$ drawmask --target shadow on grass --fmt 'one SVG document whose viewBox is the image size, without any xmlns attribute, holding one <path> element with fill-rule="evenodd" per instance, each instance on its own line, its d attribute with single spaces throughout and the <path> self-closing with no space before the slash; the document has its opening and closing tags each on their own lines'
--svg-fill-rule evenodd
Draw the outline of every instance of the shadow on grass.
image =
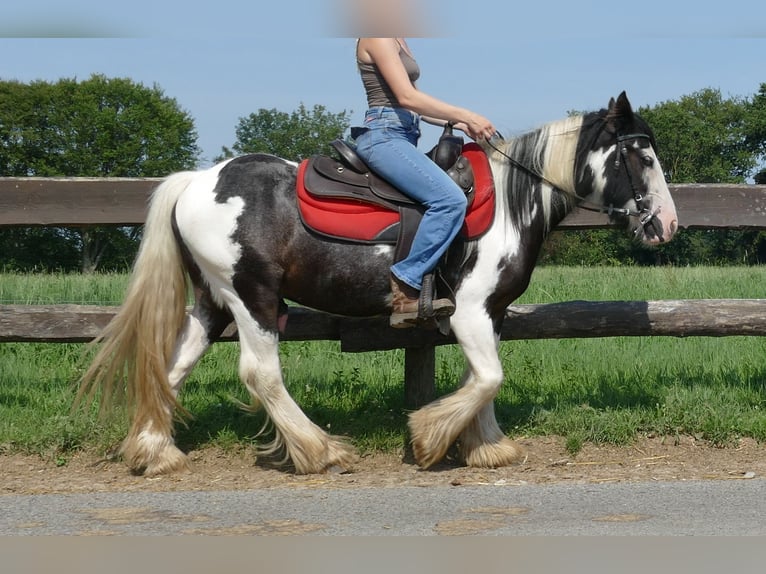
<svg viewBox="0 0 766 574">
<path fill-rule="evenodd" d="M 295 400 L 311 421 L 331 434 L 348 437 L 357 447 L 365 448 L 379 441 L 376 437 L 404 437 L 408 410 L 404 406 L 404 386 L 390 386 L 367 391 L 353 387 L 349 397 L 349 389 L 334 389 L 324 381 L 320 382 L 308 381 L 306 387 L 322 388 L 321 396 L 309 396 L 296 393 Z M 187 425 L 177 424 L 176 444 L 184 451 L 192 450 L 213 444 L 225 447 L 230 445 L 263 444 L 273 439 L 273 431 L 268 425 L 266 432 L 259 436 L 266 422 L 265 411 L 249 412 L 235 401 L 245 401 L 243 397 L 219 394 L 214 400 L 202 400 L 198 397 L 193 398 L 194 405 L 188 405 L 194 418 L 188 421 Z M 340 399 L 332 397 L 333 393 L 342 390 L 344 394 Z"/>
<path fill-rule="evenodd" d="M 631 373 L 616 372 L 582 384 L 562 385 L 541 389 L 534 385 L 521 385 L 501 394 L 495 402 L 496 415 L 501 426 L 507 433 L 529 432 L 533 434 L 566 433 L 565 427 L 556 427 L 555 419 L 560 416 L 568 417 L 574 433 L 591 425 L 615 426 L 615 431 L 593 429 L 593 436 L 627 436 L 643 430 L 663 431 L 662 425 L 671 424 L 654 414 L 647 419 L 645 413 L 660 412 L 669 401 L 671 391 L 681 388 L 705 397 L 719 397 L 725 389 L 731 390 L 743 410 L 754 404 L 766 405 L 766 369 L 757 370 L 744 377 L 734 369 L 717 371 L 714 378 L 702 366 L 671 375 L 658 373 L 643 378 Z M 407 420 L 403 385 L 370 388 L 361 383 L 342 381 L 301 381 L 301 386 L 317 390 L 314 394 L 295 391 L 295 399 L 311 421 L 332 434 L 346 436 L 361 450 L 384 449 L 394 443 L 403 446 L 408 443 Z M 188 451 L 211 445 L 253 445 L 267 443 L 274 435 L 268 432 L 258 437 L 266 419 L 263 411 L 254 414 L 243 410 L 231 400 L 220 395 L 205 401 L 197 397 L 191 411 L 195 418 L 187 426 L 177 425 L 177 442 L 183 450 Z M 647 425 L 657 424 L 657 429 L 636 428 L 631 431 L 632 420 L 640 420 Z M 437 397 L 449 392 L 455 387 L 437 382 Z M 740 428 L 732 427 L 732 432 L 751 434 L 746 423 Z M 689 428 L 685 432 L 707 432 L 702 421 L 699 429 Z M 610 423 L 609 412 L 615 413 L 616 422 Z M 690 414 L 685 421 L 702 420 Z M 504 386 L 512 387 L 509 380 Z"/>
</svg>

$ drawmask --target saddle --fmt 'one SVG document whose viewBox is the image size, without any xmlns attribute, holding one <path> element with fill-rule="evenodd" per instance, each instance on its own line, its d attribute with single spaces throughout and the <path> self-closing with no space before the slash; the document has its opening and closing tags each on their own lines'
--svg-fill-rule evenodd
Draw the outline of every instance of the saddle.
<svg viewBox="0 0 766 574">
<path fill-rule="evenodd" d="M 299 212 L 304 225 L 316 233 L 336 239 L 362 243 L 396 244 L 395 261 L 400 260 L 408 255 L 411 242 L 424 212 L 424 208 L 370 169 L 351 147 L 342 140 L 334 140 L 331 145 L 337 154 L 337 158 L 321 155 L 311 157 L 300 165 L 297 181 Z M 486 154 L 475 144 L 463 145 L 462 137 L 452 135 L 452 125 L 447 125 L 438 144 L 427 155 L 445 170 L 466 194 L 468 202 L 467 216 L 462 232 L 469 240 L 478 237 L 488 226 L 494 212 L 494 188 Z"/>
</svg>

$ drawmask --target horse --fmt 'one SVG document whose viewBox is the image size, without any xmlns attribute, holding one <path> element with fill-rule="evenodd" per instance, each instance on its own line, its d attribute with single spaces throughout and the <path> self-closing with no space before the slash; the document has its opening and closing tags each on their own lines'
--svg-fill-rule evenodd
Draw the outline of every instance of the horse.
<svg viewBox="0 0 766 574">
<path fill-rule="evenodd" d="M 205 170 L 181 172 L 168 176 L 152 194 L 143 236 L 122 307 L 94 343 L 99 347 L 81 382 L 79 398 L 91 396 L 100 389 L 103 409 L 125 394 L 131 408 L 130 429 L 119 450 L 132 471 L 150 476 L 188 469 L 187 456 L 174 444 L 174 419 L 185 411 L 177 398 L 185 379 L 205 351 L 232 321 L 236 322 L 240 344 L 239 374 L 254 404 L 263 408 L 274 429 L 274 440 L 260 447 L 263 453 L 282 453 L 299 475 L 353 467 L 356 456 L 346 437 L 331 436 L 309 419 L 284 388 L 278 351 L 279 336 L 288 315 L 284 299 L 331 314 L 361 317 L 385 315 L 390 312 L 389 268 L 394 254 L 391 245 L 361 244 L 330 240 L 309 231 L 300 220 L 296 203 L 297 164 L 268 154 L 251 154 L 227 160 Z M 454 290 L 456 309 L 448 324 L 466 359 L 466 368 L 457 389 L 411 413 L 408 419 L 412 453 L 422 469 L 434 466 L 454 444 L 464 464 L 476 467 L 501 467 L 520 461 L 525 450 L 503 433 L 494 415 L 494 399 L 505 377 L 498 353 L 499 335 L 506 307 L 526 290 L 545 236 L 576 206 L 603 211 L 641 242 L 651 246 L 670 240 L 678 228 L 676 210 L 656 154 L 655 136 L 622 93 L 601 110 L 554 121 L 515 138 L 479 142 L 487 155 L 496 191 L 496 205 L 489 229 L 477 239 L 455 239 L 443 261 L 443 275 Z M 195 302 L 190 314 L 185 307 L 189 280 L 194 288 Z"/>
</svg>

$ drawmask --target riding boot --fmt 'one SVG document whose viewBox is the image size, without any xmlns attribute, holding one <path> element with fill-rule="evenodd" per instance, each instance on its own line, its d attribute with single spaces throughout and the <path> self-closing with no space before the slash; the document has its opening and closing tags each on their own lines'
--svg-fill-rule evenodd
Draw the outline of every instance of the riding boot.
<svg viewBox="0 0 766 574">
<path fill-rule="evenodd" d="M 401 281 L 392 274 L 390 282 L 393 297 L 392 304 L 392 313 L 390 317 L 390 326 L 394 328 L 409 328 L 421 325 L 437 326 L 433 319 L 450 316 L 455 312 L 455 307 L 451 300 L 444 298 L 432 300 L 433 314 L 429 317 L 420 317 L 420 292 Z"/>
</svg>

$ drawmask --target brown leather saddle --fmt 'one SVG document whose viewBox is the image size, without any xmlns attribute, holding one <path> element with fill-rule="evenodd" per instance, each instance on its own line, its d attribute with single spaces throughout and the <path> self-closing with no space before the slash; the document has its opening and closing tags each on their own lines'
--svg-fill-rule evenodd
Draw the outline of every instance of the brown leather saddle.
<svg viewBox="0 0 766 574">
<path fill-rule="evenodd" d="M 395 236 L 377 238 L 382 242 L 396 243 L 394 260 L 399 261 L 407 256 L 424 211 L 423 206 L 403 193 L 369 168 L 352 147 L 342 140 L 337 139 L 330 144 L 338 155 L 338 159 L 321 155 L 310 158 L 305 170 L 303 183 L 308 193 L 316 197 L 350 199 L 383 207 L 399 213 L 400 221 L 398 228 L 391 228 Z M 473 198 L 474 175 L 470 162 L 462 154 L 463 138 L 452 134 L 452 126 L 447 124 L 438 144 L 427 155 L 445 170 L 466 194 L 470 205 Z"/>
</svg>

